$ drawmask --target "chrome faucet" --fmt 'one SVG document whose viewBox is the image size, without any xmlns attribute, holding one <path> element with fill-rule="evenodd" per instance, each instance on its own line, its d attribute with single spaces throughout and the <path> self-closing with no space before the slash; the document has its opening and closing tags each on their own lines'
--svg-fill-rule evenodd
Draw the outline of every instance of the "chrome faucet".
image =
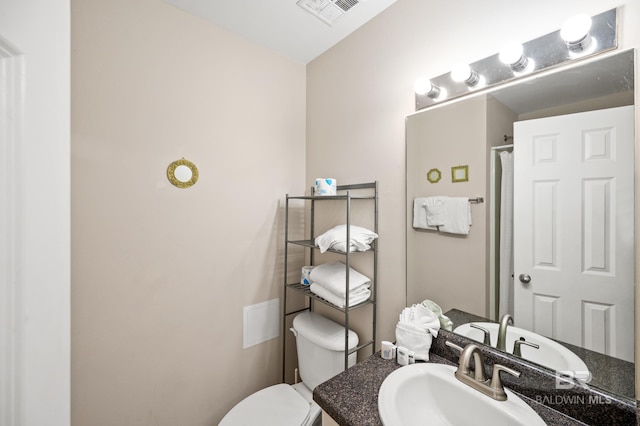
<svg viewBox="0 0 640 426">
<path fill-rule="evenodd" d="M 501 319 L 499 327 L 496 348 L 503 351 L 506 351 L 506 339 L 507 329 L 508 325 L 513 325 L 513 317 L 509 314 L 505 314 Z"/>
<path fill-rule="evenodd" d="M 500 371 L 504 371 L 518 378 L 521 373 L 505 366 L 498 364 L 493 365 L 492 379 L 487 379 L 485 375 L 485 367 L 484 358 L 478 345 L 472 344 L 467 345 L 464 349 L 446 340 L 445 344 L 453 349 L 460 350 L 459 365 L 455 375 L 457 379 L 484 394 L 496 400 L 501 401 L 507 400 L 507 396 L 500 377 Z M 473 375 L 471 371 L 470 363 L 472 356 L 474 360 Z"/>
<path fill-rule="evenodd" d="M 490 335 L 490 331 L 485 328 L 481 327 L 476 324 L 472 323 L 470 323 L 470 327 L 473 328 L 480 330 L 483 334 L 483 343 L 486 345 L 491 346 Z"/>
<path fill-rule="evenodd" d="M 518 357 L 522 357 L 521 346 L 522 344 L 532 347 L 536 349 L 539 349 L 539 345 L 534 343 L 528 342 L 526 341 L 524 337 L 520 337 L 519 340 L 514 341 L 513 354 L 513 355 Z"/>
</svg>

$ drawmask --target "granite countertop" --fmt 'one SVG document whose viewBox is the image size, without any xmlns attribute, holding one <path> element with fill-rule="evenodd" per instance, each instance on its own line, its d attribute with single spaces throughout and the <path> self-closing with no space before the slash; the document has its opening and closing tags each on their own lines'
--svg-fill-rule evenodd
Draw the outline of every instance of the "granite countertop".
<svg viewBox="0 0 640 426">
<path fill-rule="evenodd" d="M 547 424 L 552 426 L 597 425 L 640 425 L 636 400 L 591 386 L 578 384 L 558 377 L 553 371 L 485 345 L 479 345 L 487 365 L 486 375 L 491 376 L 490 367 L 496 363 L 515 369 L 522 374 L 516 379 L 504 374 L 503 383 L 536 411 Z M 393 360 L 383 360 L 379 352 L 316 387 L 313 392 L 314 401 L 341 426 L 382 426 L 378 411 L 378 397 L 379 389 L 386 377 L 401 366 Z M 441 329 L 437 338 L 433 339 L 429 362 L 457 365 L 458 355 L 444 344 L 447 340 L 462 347 L 476 342 L 450 331 Z M 455 309 L 445 313 L 457 324 L 484 319 Z M 613 381 L 630 380 L 634 377 L 622 377 L 618 374 L 613 374 Z M 600 368 L 612 367 L 600 361 Z M 607 372 L 624 370 L 614 369 Z"/>
<path fill-rule="evenodd" d="M 382 425 L 378 412 L 378 392 L 382 383 L 387 376 L 401 366 L 392 360 L 385 360 L 377 353 L 315 388 L 313 394 L 314 401 L 340 425 L 359 426 L 365 426 Z"/>
<path fill-rule="evenodd" d="M 380 386 L 386 377 L 401 366 L 393 360 L 386 360 L 381 358 L 378 352 L 353 367 L 316 387 L 313 393 L 314 401 L 341 426 L 383 426 L 378 411 L 378 394 Z M 585 424 L 555 411 L 526 397 L 519 395 L 526 402 L 540 415 L 547 424 L 554 426 L 568 426 Z M 453 363 L 439 356 L 432 354 L 429 362 L 443 363 L 452 365 Z"/>
</svg>

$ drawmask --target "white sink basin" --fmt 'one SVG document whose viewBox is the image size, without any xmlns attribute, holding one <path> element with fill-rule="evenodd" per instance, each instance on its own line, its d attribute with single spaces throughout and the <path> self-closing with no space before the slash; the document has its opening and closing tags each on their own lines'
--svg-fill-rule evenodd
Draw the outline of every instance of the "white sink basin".
<svg viewBox="0 0 640 426">
<path fill-rule="evenodd" d="M 506 344 L 506 351 L 512 354 L 514 341 L 524 337 L 527 342 L 533 343 L 539 345 L 538 349 L 525 345 L 521 345 L 522 358 L 523 358 L 556 371 L 571 371 L 575 377 L 588 381 L 590 378 L 590 374 L 586 365 L 581 358 L 567 348 L 552 340 L 529 330 L 523 329 L 511 325 L 507 327 Z M 452 331 L 459 334 L 482 343 L 484 338 L 484 333 L 477 329 L 471 327 L 470 324 L 463 324 Z M 485 322 L 472 323 L 488 330 L 491 335 L 491 345 L 496 347 L 499 325 L 500 324 Z"/>
<path fill-rule="evenodd" d="M 546 424 L 531 407 L 506 388 L 507 401 L 497 401 L 461 382 L 454 375 L 457 367 L 442 364 L 418 363 L 402 367 L 390 374 L 384 381 L 380 389 L 378 398 L 379 412 L 383 425 L 387 426 L 462 425 L 479 425 L 542 426 Z"/>
</svg>

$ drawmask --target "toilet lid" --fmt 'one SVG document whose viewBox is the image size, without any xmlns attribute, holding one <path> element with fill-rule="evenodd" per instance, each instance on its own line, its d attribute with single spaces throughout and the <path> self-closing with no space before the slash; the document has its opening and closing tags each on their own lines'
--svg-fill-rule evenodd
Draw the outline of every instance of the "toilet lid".
<svg viewBox="0 0 640 426">
<path fill-rule="evenodd" d="M 261 390 L 247 397 L 232 408 L 222 420 L 219 426 L 233 426 L 261 424 L 267 420 L 269 424 L 284 426 L 301 426 L 309 414 L 310 408 L 309 403 L 296 391 L 289 384 L 278 384 Z"/>
</svg>

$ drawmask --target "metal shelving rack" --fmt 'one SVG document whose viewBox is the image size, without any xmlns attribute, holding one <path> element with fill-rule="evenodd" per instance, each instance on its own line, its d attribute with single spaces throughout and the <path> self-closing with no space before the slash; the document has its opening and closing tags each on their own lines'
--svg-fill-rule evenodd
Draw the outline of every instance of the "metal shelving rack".
<svg viewBox="0 0 640 426">
<path fill-rule="evenodd" d="M 351 209 L 351 203 L 361 200 L 372 200 L 374 205 L 374 232 L 378 233 L 378 181 L 368 183 L 345 185 L 337 185 L 337 196 L 319 196 L 313 195 L 313 187 L 311 196 L 294 196 L 286 195 L 285 219 L 284 283 L 283 306 L 283 369 L 282 374 L 285 381 L 286 341 L 286 332 L 287 316 L 314 309 L 314 302 L 319 302 L 343 313 L 344 317 L 345 339 L 345 370 L 348 369 L 348 356 L 370 345 L 372 354 L 374 354 L 376 346 L 376 318 L 378 238 L 371 243 L 371 249 L 366 252 L 340 252 L 329 249 L 329 251 L 343 255 L 346 271 L 350 270 L 350 256 L 368 253 L 373 254 L 373 272 L 371 277 L 371 295 L 368 300 L 353 306 L 342 308 L 333 304 L 311 292 L 308 286 L 298 283 L 287 283 L 289 256 L 288 250 L 290 244 L 304 247 L 310 250 L 309 256 L 311 265 L 315 265 L 315 252 L 318 248 L 315 244 L 315 203 L 331 200 L 343 201 L 345 205 L 347 231 L 346 238 L 350 241 Z M 348 350 L 349 315 L 351 311 L 372 304 L 372 339 L 362 342 L 355 349 Z M 289 200 L 308 200 L 310 205 L 310 222 L 309 226 L 310 238 L 306 240 L 289 240 Z M 287 294 L 289 290 L 304 294 L 308 298 L 307 307 L 290 312 L 287 311 Z M 347 272 L 345 281 L 346 291 L 345 299 L 349 301 L 349 276 Z M 352 191 L 356 191 L 359 195 L 352 195 Z M 361 191 L 371 195 L 360 195 Z"/>
</svg>

